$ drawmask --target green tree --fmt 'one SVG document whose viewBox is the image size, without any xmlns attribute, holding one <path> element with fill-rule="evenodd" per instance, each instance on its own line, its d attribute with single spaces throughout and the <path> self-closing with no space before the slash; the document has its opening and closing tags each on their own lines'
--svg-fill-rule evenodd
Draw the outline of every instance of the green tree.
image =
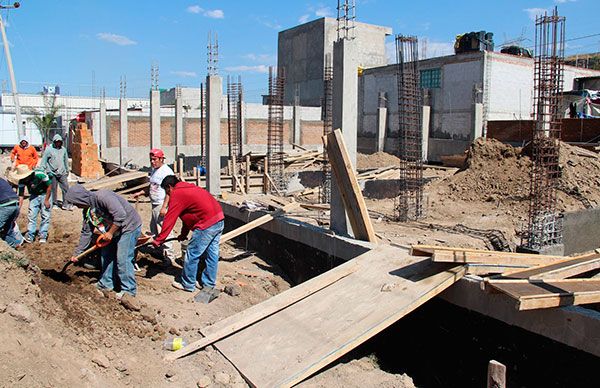
<svg viewBox="0 0 600 388">
<path fill-rule="evenodd" d="M 40 132 L 44 144 L 48 144 L 50 141 L 50 134 L 51 130 L 57 128 L 58 124 L 57 120 L 59 111 L 63 109 L 63 105 L 57 103 L 57 94 L 50 95 L 44 95 L 44 108 L 41 112 L 37 109 L 33 109 L 29 111 L 32 116 L 29 120 L 37 127 Z"/>
</svg>

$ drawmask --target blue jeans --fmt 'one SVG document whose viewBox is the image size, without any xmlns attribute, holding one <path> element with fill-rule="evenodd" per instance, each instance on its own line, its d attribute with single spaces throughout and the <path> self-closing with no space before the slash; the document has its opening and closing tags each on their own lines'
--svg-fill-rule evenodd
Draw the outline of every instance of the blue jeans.
<svg viewBox="0 0 600 388">
<path fill-rule="evenodd" d="M 19 212 L 19 208 L 17 203 L 9 205 L 0 207 L 0 238 L 4 240 L 12 247 L 19 245 L 15 238 L 13 238 L 13 230 L 15 227 L 15 222 L 18 216 Z"/>
<path fill-rule="evenodd" d="M 119 283 L 120 291 L 128 293 L 135 296 L 137 291 L 137 286 L 134 269 L 135 249 L 138 238 L 141 233 L 141 226 L 133 231 L 124 233 L 113 238 L 110 244 L 102 248 L 101 253 L 101 276 L 96 287 L 102 289 L 114 290 L 115 286 L 115 276 Z"/>
<path fill-rule="evenodd" d="M 187 248 L 187 255 L 182 274 L 182 279 L 181 283 L 186 290 L 194 290 L 196 281 L 200 257 L 206 252 L 206 266 L 201 275 L 202 286 L 214 288 L 216 284 L 220 246 L 219 243 L 224 226 L 224 222 L 222 220 L 203 230 L 197 229 L 192 232 L 192 237 Z"/>
<path fill-rule="evenodd" d="M 29 200 L 28 223 L 27 234 L 31 239 L 35 238 L 37 227 L 37 221 L 38 215 L 41 211 L 41 219 L 39 231 L 39 238 L 47 238 L 51 215 L 51 208 L 47 209 L 44 204 L 45 194 L 41 195 L 32 195 Z M 50 198 L 50 203 L 52 206 L 52 198 Z"/>
</svg>

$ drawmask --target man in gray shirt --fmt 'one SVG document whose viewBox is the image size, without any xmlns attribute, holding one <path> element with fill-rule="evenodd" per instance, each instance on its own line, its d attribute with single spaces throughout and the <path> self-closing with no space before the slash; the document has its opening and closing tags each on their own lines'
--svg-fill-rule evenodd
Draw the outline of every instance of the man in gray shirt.
<svg viewBox="0 0 600 388">
<path fill-rule="evenodd" d="M 55 134 L 52 140 L 53 140 L 52 145 L 46 148 L 41 161 L 40 166 L 52 179 L 52 200 L 54 205 L 58 206 L 57 190 L 59 184 L 61 188 L 63 201 L 62 208 L 66 210 L 72 208 L 72 206 L 66 203 L 65 198 L 69 188 L 68 182 L 69 170 L 68 157 L 66 148 L 63 145 L 63 139 L 59 134 Z"/>
</svg>

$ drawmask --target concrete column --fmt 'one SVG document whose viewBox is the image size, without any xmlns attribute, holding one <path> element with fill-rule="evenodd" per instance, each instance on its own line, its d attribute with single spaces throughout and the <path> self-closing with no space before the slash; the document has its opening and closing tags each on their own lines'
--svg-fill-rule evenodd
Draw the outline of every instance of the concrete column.
<svg viewBox="0 0 600 388">
<path fill-rule="evenodd" d="M 293 112 L 293 137 L 292 142 L 295 144 L 300 145 L 301 143 L 301 122 L 300 107 L 298 104 L 294 104 L 292 114 Z"/>
<path fill-rule="evenodd" d="M 333 129 L 341 129 L 344 139 L 353 167 L 356 168 L 357 137 L 358 80 L 358 56 L 356 42 L 352 40 L 343 40 L 334 43 L 333 54 L 333 95 L 332 118 Z M 332 178 L 331 185 L 331 198 L 330 227 L 335 233 L 343 235 L 351 235 L 351 229 L 342 200 L 336 180 Z"/>
<path fill-rule="evenodd" d="M 106 158 L 106 156 L 108 145 L 107 123 L 106 106 L 105 102 L 101 102 L 99 108 L 99 121 L 98 125 L 99 131 L 99 140 L 98 145 L 101 158 Z"/>
<path fill-rule="evenodd" d="M 221 191 L 220 184 L 220 166 L 221 127 L 220 129 L 221 115 L 222 79 L 218 75 L 207 76 L 206 83 L 206 108 L 207 116 L 206 139 L 206 160 L 207 166 L 206 189 L 213 195 L 219 195 Z"/>
<path fill-rule="evenodd" d="M 428 152 L 429 132 L 430 124 L 431 110 L 430 106 L 424 105 L 422 107 L 422 157 L 424 161 L 428 161 Z"/>
<path fill-rule="evenodd" d="M 473 120 L 473 126 L 471 136 L 472 134 L 472 141 L 479 137 L 483 135 L 483 103 L 474 103 Z"/>
<path fill-rule="evenodd" d="M 160 90 L 151 90 L 150 95 L 150 131 L 151 133 L 150 138 L 150 142 L 151 148 L 161 148 L 161 126 L 160 103 Z"/>
<path fill-rule="evenodd" d="M 122 97 L 119 101 L 119 108 L 120 128 L 119 139 L 120 137 L 119 150 L 119 163 L 122 164 L 127 161 L 128 133 L 127 107 L 127 100 Z"/>
<path fill-rule="evenodd" d="M 176 159 L 182 150 L 182 146 L 185 142 L 183 130 L 183 102 L 181 97 L 176 97 L 175 102 L 175 157 Z"/>
<path fill-rule="evenodd" d="M 377 146 L 377 152 L 381 152 L 384 151 L 386 134 L 387 112 L 387 107 L 383 107 L 379 106 L 378 109 L 378 115 Z"/>
</svg>

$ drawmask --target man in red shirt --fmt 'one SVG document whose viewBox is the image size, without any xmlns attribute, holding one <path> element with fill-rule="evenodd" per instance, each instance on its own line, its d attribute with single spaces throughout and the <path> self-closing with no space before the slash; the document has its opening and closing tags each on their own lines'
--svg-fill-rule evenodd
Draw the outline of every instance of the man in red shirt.
<svg viewBox="0 0 600 388">
<path fill-rule="evenodd" d="M 181 282 L 174 281 L 171 286 L 184 291 L 193 292 L 195 287 L 201 287 L 196 281 L 199 261 L 200 257 L 206 252 L 206 266 L 202 273 L 201 279 L 202 285 L 202 293 L 213 295 L 217 277 L 219 254 L 219 244 L 224 225 L 224 215 L 220 205 L 207 191 L 190 183 L 182 182 L 174 175 L 168 175 L 162 181 L 161 186 L 170 197 L 167 211 L 160 234 L 154 239 L 153 244 L 157 247 L 161 245 L 169 235 L 179 217 L 182 222 L 182 229 L 178 238 L 181 242 L 187 238 L 188 232 L 192 231 L 192 236 L 187 248 L 187 256 L 182 273 Z M 205 304 L 212 299 L 206 299 Z"/>
</svg>

